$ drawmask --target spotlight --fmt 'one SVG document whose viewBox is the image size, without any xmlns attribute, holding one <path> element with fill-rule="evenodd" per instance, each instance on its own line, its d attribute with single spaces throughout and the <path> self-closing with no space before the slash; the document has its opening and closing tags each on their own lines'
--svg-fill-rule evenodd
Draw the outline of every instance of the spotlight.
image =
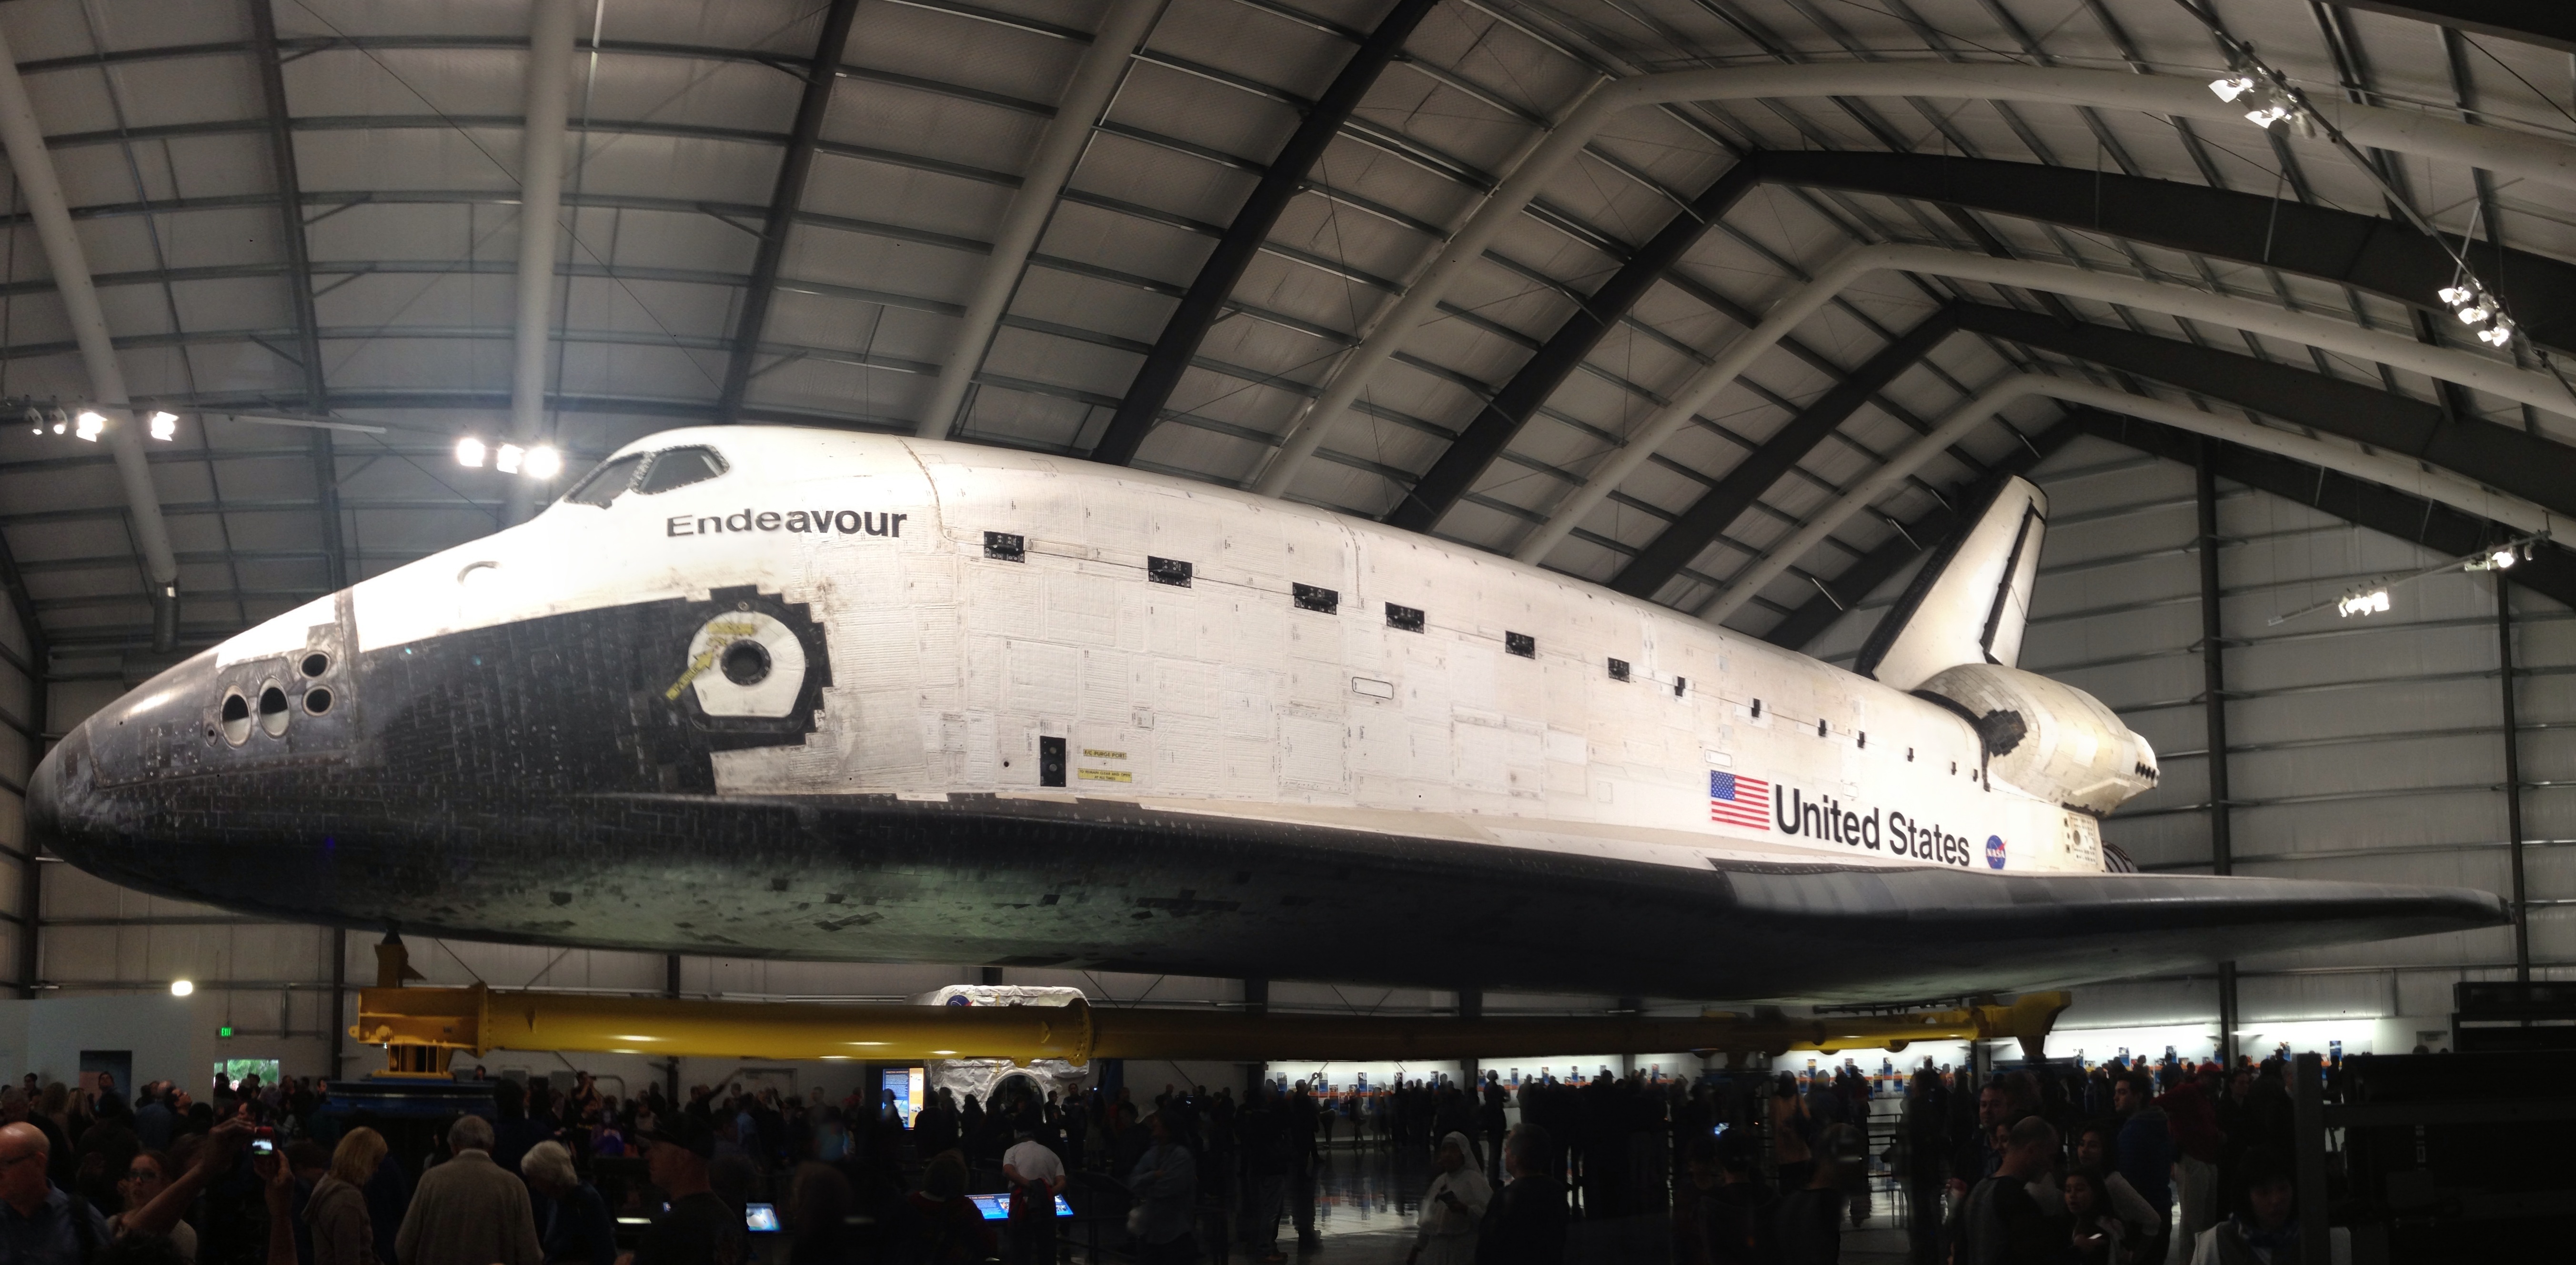
<svg viewBox="0 0 2576 1265">
<path fill-rule="evenodd" d="M 2470 305 L 2459 308 L 2456 314 L 2461 322 L 2474 325 L 2486 321 L 2494 313 L 2482 304 L 2472 303 Z"/>
<path fill-rule="evenodd" d="M 456 448 L 456 459 L 460 464 L 470 468 L 479 468 L 483 466 L 487 454 L 485 445 L 477 438 L 470 436 L 459 439 Z"/>
<path fill-rule="evenodd" d="M 2232 102 L 2241 95 L 2255 90 L 2257 85 L 2254 79 L 2249 76 L 2238 75 L 2211 81 L 2209 85 L 2212 92 L 2223 102 Z"/>
<path fill-rule="evenodd" d="M 150 437 L 155 440 L 168 441 L 175 439 L 178 420 L 177 415 L 164 411 L 156 411 L 148 417 Z"/>
<path fill-rule="evenodd" d="M 2276 102 L 2248 112 L 2245 117 L 2259 127 L 2268 130 L 2273 124 L 2290 117 L 2293 111 L 2287 106 Z"/>
<path fill-rule="evenodd" d="M 523 473 L 538 480 L 551 480 L 559 474 L 562 468 L 562 458 L 557 450 L 549 446 L 537 446 L 527 452 L 522 464 Z"/>
<path fill-rule="evenodd" d="M 2344 617 L 2387 612 L 2390 608 L 2389 594 L 2385 587 L 2368 592 L 2359 592 L 2348 594 L 2337 605 L 2339 616 Z"/>
<path fill-rule="evenodd" d="M 181 978 L 173 981 L 170 986 L 170 991 L 174 997 L 189 997 L 194 991 L 194 986 L 191 980 Z"/>
<path fill-rule="evenodd" d="M 103 415 L 93 410 L 83 410 L 76 417 L 76 437 L 85 441 L 96 442 L 108 423 Z"/>
<path fill-rule="evenodd" d="M 69 430 L 70 420 L 64 410 L 57 408 L 52 410 L 50 414 L 51 424 L 51 433 L 58 435 L 66 434 Z"/>
<path fill-rule="evenodd" d="M 2469 303 L 2475 296 L 2475 292 L 2465 287 L 2451 286 L 2439 290 L 2438 296 L 2444 303 L 2455 308 Z"/>
<path fill-rule="evenodd" d="M 2504 547 L 2491 553 L 2488 560 L 2492 569 L 2508 569 L 2514 565 L 2517 560 L 2517 555 L 2511 547 Z"/>
<path fill-rule="evenodd" d="M 32 433 L 39 435 L 45 434 L 46 422 L 44 412 L 30 405 L 25 409 L 21 420 L 30 425 Z"/>
<path fill-rule="evenodd" d="M 494 455 L 494 468 L 501 473 L 518 474 L 526 451 L 517 445 L 504 444 L 499 446 Z"/>
<path fill-rule="evenodd" d="M 2513 323 L 2500 316 L 2490 328 L 2478 332 L 2477 336 L 2479 340 L 2497 348 L 2503 348 L 2512 338 Z"/>
</svg>

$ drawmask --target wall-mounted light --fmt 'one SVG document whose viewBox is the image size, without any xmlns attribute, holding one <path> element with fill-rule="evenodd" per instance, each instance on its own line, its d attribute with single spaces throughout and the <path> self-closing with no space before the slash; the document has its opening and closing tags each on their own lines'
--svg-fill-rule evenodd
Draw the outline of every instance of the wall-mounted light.
<svg viewBox="0 0 2576 1265">
<path fill-rule="evenodd" d="M 2338 614 L 2342 617 L 2386 612 L 2390 610 L 2390 596 L 2385 587 L 2365 592 L 2348 593 L 2337 605 Z"/>
<path fill-rule="evenodd" d="M 2210 81 L 2209 88 L 2223 102 L 2234 102 L 2239 96 L 2255 90 L 2258 85 L 2251 76 L 2237 75 Z"/>
<path fill-rule="evenodd" d="M 499 446 L 494 452 L 494 467 L 499 473 L 516 474 L 520 472 L 522 461 L 525 455 L 525 450 L 519 446 L 505 443 Z"/>
<path fill-rule="evenodd" d="M 541 445 L 528 450 L 522 462 L 522 472 L 528 476 L 540 480 L 551 480 L 561 472 L 563 462 L 560 453 L 554 447 Z"/>
<path fill-rule="evenodd" d="M 192 995 L 195 990 L 193 982 L 184 978 L 173 980 L 170 986 L 170 991 L 173 996 L 183 998 Z"/>
<path fill-rule="evenodd" d="M 93 410 L 83 410 L 75 416 L 75 436 L 83 441 L 96 442 L 106 427 L 106 418 L 101 414 Z"/>
<path fill-rule="evenodd" d="M 471 468 L 480 468 L 484 465 L 487 455 L 486 446 L 477 438 L 468 435 L 458 441 L 455 451 L 457 461 L 462 465 Z"/>
<path fill-rule="evenodd" d="M 148 416 L 149 435 L 152 439 L 160 441 L 171 441 L 175 438 L 179 418 L 174 414 L 164 411 L 155 411 Z"/>
</svg>

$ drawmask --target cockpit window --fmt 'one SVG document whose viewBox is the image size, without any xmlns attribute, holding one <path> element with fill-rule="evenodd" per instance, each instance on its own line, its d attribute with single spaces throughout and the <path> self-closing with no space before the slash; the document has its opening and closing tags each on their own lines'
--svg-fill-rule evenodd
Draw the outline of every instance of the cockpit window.
<svg viewBox="0 0 2576 1265">
<path fill-rule="evenodd" d="M 609 505 L 616 497 L 629 489 L 636 471 L 646 458 L 642 453 L 616 458 L 601 464 L 562 498 L 567 502 L 602 507 Z"/>
<path fill-rule="evenodd" d="M 645 473 L 637 489 L 641 494 L 652 495 L 712 479 L 726 472 L 729 466 L 714 449 L 702 446 L 690 446 L 665 450 L 655 455 L 651 466 Z"/>
</svg>

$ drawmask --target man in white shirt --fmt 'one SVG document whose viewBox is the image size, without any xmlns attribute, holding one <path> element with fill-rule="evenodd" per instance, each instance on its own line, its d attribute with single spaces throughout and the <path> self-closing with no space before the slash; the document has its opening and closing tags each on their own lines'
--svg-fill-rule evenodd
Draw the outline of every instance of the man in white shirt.
<svg viewBox="0 0 2576 1265">
<path fill-rule="evenodd" d="M 1015 1265 L 1052 1265 L 1058 1256 L 1054 1201 L 1067 1187 L 1067 1178 L 1060 1156 L 1036 1140 L 1032 1130 L 1021 1129 L 1016 1143 L 1003 1155 L 1003 1171 L 1011 1186 L 1011 1211 L 1006 1239 L 1006 1258 Z"/>
</svg>

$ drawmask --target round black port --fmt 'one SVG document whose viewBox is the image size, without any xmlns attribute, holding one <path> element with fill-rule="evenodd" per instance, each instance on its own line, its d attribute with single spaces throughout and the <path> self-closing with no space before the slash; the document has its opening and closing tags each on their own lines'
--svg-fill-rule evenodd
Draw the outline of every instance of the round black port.
<svg viewBox="0 0 2576 1265">
<path fill-rule="evenodd" d="M 289 723 L 289 709 L 287 697 L 282 689 L 273 684 L 265 687 L 260 695 L 258 708 L 260 728 L 272 737 L 282 735 Z"/>
<path fill-rule="evenodd" d="M 303 675 L 309 678 L 322 676 L 330 667 L 330 658 L 326 653 L 314 652 L 304 657 L 300 666 Z"/>
<path fill-rule="evenodd" d="M 227 693 L 220 710 L 220 726 L 224 737 L 231 744 L 238 745 L 247 739 L 251 726 L 251 711 L 248 699 L 237 691 Z"/>
<path fill-rule="evenodd" d="M 326 713 L 334 702 L 332 693 L 328 688 L 317 686 L 307 691 L 304 697 L 304 707 L 308 714 L 319 715 Z"/>
<path fill-rule="evenodd" d="M 749 640 L 738 640 L 729 644 L 722 653 L 720 660 L 721 671 L 728 680 L 738 685 L 749 686 L 765 680 L 771 672 L 773 664 L 772 657 L 762 644 Z"/>
</svg>

